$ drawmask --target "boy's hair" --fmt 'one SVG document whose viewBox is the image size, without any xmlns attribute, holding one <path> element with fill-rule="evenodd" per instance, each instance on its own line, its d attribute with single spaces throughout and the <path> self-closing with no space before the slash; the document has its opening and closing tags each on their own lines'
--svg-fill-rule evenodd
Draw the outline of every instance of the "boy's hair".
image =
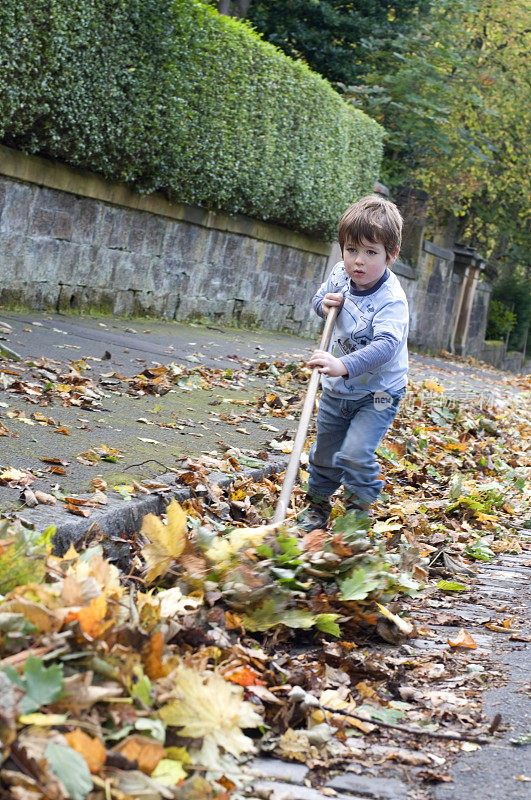
<svg viewBox="0 0 531 800">
<path fill-rule="evenodd" d="M 350 206 L 343 214 L 339 223 L 338 238 L 342 253 L 347 241 L 357 245 L 364 239 L 373 243 L 383 244 L 388 258 L 400 248 L 403 222 L 402 217 L 396 205 L 380 196 L 376 195 L 369 195 Z"/>
</svg>

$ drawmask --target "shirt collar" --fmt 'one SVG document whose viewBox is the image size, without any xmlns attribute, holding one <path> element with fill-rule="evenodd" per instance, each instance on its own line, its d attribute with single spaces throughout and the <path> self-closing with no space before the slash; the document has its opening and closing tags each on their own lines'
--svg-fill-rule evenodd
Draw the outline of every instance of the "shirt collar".
<svg viewBox="0 0 531 800">
<path fill-rule="evenodd" d="M 351 278 L 350 283 L 349 290 L 352 295 L 359 296 L 365 296 L 370 295 L 376 292 L 390 276 L 390 272 L 388 268 L 386 268 L 385 272 L 375 285 L 370 288 L 366 290 L 357 290 Z"/>
</svg>

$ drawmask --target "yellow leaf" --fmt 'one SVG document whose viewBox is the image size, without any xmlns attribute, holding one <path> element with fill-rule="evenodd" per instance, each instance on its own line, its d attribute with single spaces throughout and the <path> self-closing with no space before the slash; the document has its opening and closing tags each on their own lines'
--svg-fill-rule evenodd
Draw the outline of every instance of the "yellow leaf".
<svg viewBox="0 0 531 800">
<path fill-rule="evenodd" d="M 67 620 L 73 619 L 77 619 L 81 628 L 84 633 L 94 639 L 102 636 L 105 631 L 114 624 L 114 620 L 110 619 L 106 619 L 108 610 L 106 596 L 102 594 L 97 597 L 92 599 L 89 605 L 82 608 L 76 612 L 72 612 L 68 615 Z"/>
<path fill-rule="evenodd" d="M 404 525 L 399 521 L 397 516 L 393 516 L 384 521 L 379 521 L 375 523 L 372 527 L 373 533 L 381 534 L 397 530 L 400 530 Z"/>
<path fill-rule="evenodd" d="M 79 554 L 76 550 L 72 542 L 71 542 L 67 552 L 61 557 L 61 560 L 69 561 L 78 558 Z"/>
<path fill-rule="evenodd" d="M 413 630 L 413 626 L 412 624 L 391 612 L 388 608 L 381 604 L 377 603 L 378 608 L 381 614 L 393 623 L 401 633 L 407 636 L 411 634 Z"/>
<path fill-rule="evenodd" d="M 161 618 L 171 618 L 181 614 L 185 614 L 191 610 L 196 609 L 203 604 L 203 600 L 202 596 L 196 596 L 184 595 L 179 587 L 173 587 L 157 594 L 156 598 L 160 603 L 160 614 Z"/>
<path fill-rule="evenodd" d="M 340 692 L 332 689 L 328 689 L 323 691 L 319 699 L 320 704 L 328 709 L 336 709 L 342 711 L 349 711 L 364 716 L 368 713 L 362 710 L 361 713 L 357 711 L 356 705 L 352 700 L 347 701 L 342 698 Z M 337 716 L 335 720 L 340 719 L 343 723 L 361 730 L 367 733 L 372 731 L 375 727 L 370 721 L 369 716 L 366 723 L 354 717 L 343 715 Z M 333 711 L 328 710 L 324 712 L 324 717 L 330 721 L 334 719 Z M 312 721 L 317 724 L 321 721 L 318 717 L 314 717 L 315 711 L 312 715 Z"/>
<path fill-rule="evenodd" d="M 491 515 L 478 511 L 474 511 L 475 517 L 479 522 L 489 523 L 487 522 L 494 522 L 498 521 L 497 515 Z"/>
<path fill-rule="evenodd" d="M 461 628 L 458 633 L 454 640 L 447 639 L 448 644 L 452 647 L 457 647 L 461 646 L 466 647 L 472 649 L 476 649 L 477 645 L 473 638 L 465 629 Z"/>
<path fill-rule="evenodd" d="M 32 601 L 22 596 L 15 596 L 13 591 L 12 598 L 2 604 L 2 611 L 10 613 L 21 614 L 42 633 L 48 633 L 61 627 L 61 619 L 60 615 L 52 610 L 47 608 L 41 603 Z M 32 584 L 29 589 L 32 590 Z"/>
<path fill-rule="evenodd" d="M 424 381 L 423 387 L 429 391 L 433 391 L 439 393 L 444 392 L 444 388 L 442 385 L 435 381 L 429 379 Z"/>
<path fill-rule="evenodd" d="M 151 778 L 164 786 L 173 786 L 186 779 L 187 774 L 184 770 L 180 761 L 175 760 L 168 758 L 163 758 L 152 773 Z"/>
<path fill-rule="evenodd" d="M 0 474 L 0 480 L 11 481 L 15 481 L 17 482 L 27 477 L 27 473 L 23 471 L 19 470 L 15 468 L 9 467 Z"/>
<path fill-rule="evenodd" d="M 186 543 L 186 513 L 176 500 L 172 500 L 167 509 L 167 525 L 163 524 L 160 518 L 152 514 L 146 515 L 143 520 L 141 532 L 150 541 L 142 550 L 142 554 L 146 562 L 148 569 L 146 580 L 150 582 L 167 572 L 172 562 L 182 554 Z"/>
<path fill-rule="evenodd" d="M 274 523 L 254 528 L 236 528 L 231 532 L 229 537 L 222 538 L 218 536 L 214 541 L 212 545 L 206 553 L 208 559 L 217 563 L 228 560 L 237 554 L 243 547 L 258 547 L 269 532 L 274 532 L 286 524 L 282 522 L 280 523 Z"/>
<path fill-rule="evenodd" d="M 48 714 L 36 712 L 36 713 L 21 715 L 17 718 L 19 722 L 24 725 L 34 725 L 39 727 L 58 726 L 67 724 L 67 715 L 63 714 Z"/>
<path fill-rule="evenodd" d="M 262 724 L 262 719 L 251 703 L 243 701 L 243 688 L 228 682 L 218 674 L 203 674 L 186 667 L 181 667 L 175 672 L 174 693 L 177 698 L 159 710 L 159 716 L 166 725 L 177 727 L 180 735 L 203 740 L 201 751 L 188 750 L 193 762 L 212 768 L 219 767 L 219 748 L 236 756 L 241 754 L 254 752 L 253 741 L 242 732 L 242 728 L 256 727 Z"/>
</svg>

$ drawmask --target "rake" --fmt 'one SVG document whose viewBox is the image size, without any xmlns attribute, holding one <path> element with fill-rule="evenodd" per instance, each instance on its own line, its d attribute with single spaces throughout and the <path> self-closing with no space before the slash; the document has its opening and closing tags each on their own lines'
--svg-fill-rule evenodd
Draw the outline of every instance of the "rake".
<svg viewBox="0 0 531 800">
<path fill-rule="evenodd" d="M 297 478 L 301 455 L 306 438 L 309 425 L 313 413 L 320 377 L 319 368 L 315 367 L 312 371 L 292 450 L 273 518 L 273 523 L 280 523 L 284 521 L 287 513 L 294 484 Z M 339 310 L 338 306 L 333 306 L 328 313 L 318 348 L 326 351 L 329 345 L 334 324 Z"/>
</svg>

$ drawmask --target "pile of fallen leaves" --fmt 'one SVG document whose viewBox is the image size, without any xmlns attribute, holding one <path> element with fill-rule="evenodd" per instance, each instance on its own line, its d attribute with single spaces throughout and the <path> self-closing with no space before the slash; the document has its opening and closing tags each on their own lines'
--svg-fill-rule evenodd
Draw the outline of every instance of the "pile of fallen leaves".
<svg viewBox="0 0 531 800">
<path fill-rule="evenodd" d="M 103 393 L 91 378 L 83 374 L 89 367 L 88 360 L 98 360 L 89 358 L 70 362 L 67 372 L 61 362 L 49 358 L 29 359 L 23 364 L 8 365 L 0 367 L 0 387 L 10 393 L 21 395 L 31 404 L 47 405 L 55 400 L 62 404 L 88 409 L 98 408 L 101 404 Z M 47 418 L 40 414 L 30 416 L 38 423 L 54 425 L 54 421 Z"/>
<path fill-rule="evenodd" d="M 14 797 L 69 797 L 128 796 L 183 797 L 175 787 L 191 774 L 191 786 L 209 786 L 204 796 L 224 796 L 236 767 L 235 758 L 255 750 L 248 731 L 269 729 L 268 742 L 274 747 L 295 719 L 302 724 L 307 716 L 298 698 L 290 697 L 289 659 L 275 659 L 267 633 L 273 630 L 286 640 L 294 630 L 315 630 L 339 638 L 340 624 L 358 631 L 376 626 L 378 615 L 405 637 L 413 627 L 382 604 L 400 591 L 414 592 L 420 587 L 408 574 L 391 570 L 379 543 L 368 535 L 368 522 L 347 518 L 333 532 L 317 531 L 302 537 L 297 530 L 282 524 L 227 530 L 205 525 L 171 501 L 166 524 L 151 514 L 144 519 L 141 542 L 130 576 L 125 577 L 104 557 L 101 545 L 93 545 L 79 553 L 73 547 L 61 558 L 50 555 L 49 537 L 37 537 L 19 524 L 4 522 L 0 566 L 2 653 L 2 688 L 1 737 L 6 758 L 0 775 Z M 332 690 L 321 705 L 339 703 L 338 708 L 354 710 L 356 704 Z M 321 720 L 320 737 L 327 742 L 329 725 Z M 210 784 L 196 774 L 209 769 Z"/>
<path fill-rule="evenodd" d="M 366 736 L 377 739 L 380 757 L 390 749 L 389 730 L 403 720 L 418 730 L 478 736 L 483 720 L 475 697 L 482 687 L 482 671 L 469 671 L 466 687 L 443 688 L 436 682 L 456 661 L 456 651 L 472 652 L 477 644 L 464 628 L 448 644 L 448 653 L 412 653 L 387 646 L 432 634 L 407 616 L 413 602 L 423 606 L 474 591 L 474 562 L 492 560 L 498 552 L 521 552 L 520 536 L 528 506 L 524 495 L 528 428 L 522 407 L 478 406 L 446 398 L 442 385 L 413 386 L 406 405 L 380 449 L 387 486 L 372 523 L 343 514 L 341 495 L 336 498 L 331 529 L 302 533 L 293 521 L 304 494 L 297 489 L 287 524 L 268 525 L 281 483 L 274 475 L 257 482 L 239 473 L 241 452 L 184 464 L 177 477 L 192 493 L 182 507 L 172 500 L 164 520 L 149 514 L 131 543 L 127 572 L 121 574 L 105 554 L 107 543 L 97 532 L 59 558 L 51 553 L 51 531 L 41 535 L 7 519 L 0 524 L 0 695 L 1 782 L 14 800 L 138 798 L 239 798 L 247 794 L 240 759 L 259 749 L 322 768 L 368 758 Z M 430 746 L 403 754 L 404 762 L 424 766 L 428 780 L 436 779 L 446 755 L 430 742 Z M 232 483 L 225 490 L 209 480 L 209 469 L 233 474 Z M 286 400 L 269 395 L 259 397 L 258 406 L 273 411 Z"/>
</svg>

